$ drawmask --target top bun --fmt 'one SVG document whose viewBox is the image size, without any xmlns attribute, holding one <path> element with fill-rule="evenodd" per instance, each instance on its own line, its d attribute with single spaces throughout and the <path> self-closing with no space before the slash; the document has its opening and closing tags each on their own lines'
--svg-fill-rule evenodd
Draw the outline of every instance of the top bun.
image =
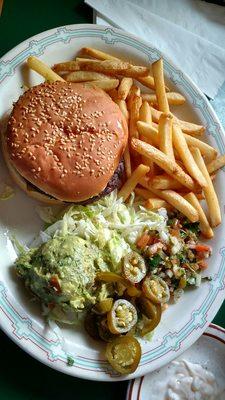
<svg viewBox="0 0 225 400">
<path fill-rule="evenodd" d="M 13 166 L 22 176 L 42 191 L 59 200 L 70 202 L 79 202 L 84 201 L 97 195 L 104 190 L 117 167 L 124 151 L 127 141 L 128 132 L 126 122 L 119 108 L 103 90 L 89 87 L 85 84 L 60 82 L 44 83 L 32 88 L 23 94 L 15 105 L 8 124 L 6 139 L 8 155 Z"/>
</svg>

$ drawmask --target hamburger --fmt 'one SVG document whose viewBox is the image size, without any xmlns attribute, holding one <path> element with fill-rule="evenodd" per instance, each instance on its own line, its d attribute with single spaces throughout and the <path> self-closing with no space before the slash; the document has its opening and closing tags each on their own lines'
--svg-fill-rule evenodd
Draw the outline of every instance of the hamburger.
<svg viewBox="0 0 225 400">
<path fill-rule="evenodd" d="M 53 83 L 43 83 L 33 87 L 24 93 L 14 105 L 3 140 L 3 152 L 7 165 L 12 176 L 19 186 L 30 196 L 49 204 L 57 204 L 63 202 L 84 203 L 93 201 L 109 193 L 122 185 L 124 172 L 123 155 L 126 146 L 128 134 L 127 124 L 119 108 L 102 89 L 90 87 L 86 84 L 62 82 L 58 81 Z"/>
</svg>

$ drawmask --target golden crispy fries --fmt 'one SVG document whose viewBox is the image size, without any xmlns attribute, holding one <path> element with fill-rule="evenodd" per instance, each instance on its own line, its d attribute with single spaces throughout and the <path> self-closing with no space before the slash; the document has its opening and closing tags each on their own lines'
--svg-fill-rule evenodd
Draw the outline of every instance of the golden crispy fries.
<svg viewBox="0 0 225 400">
<path fill-rule="evenodd" d="M 111 90 L 115 88 L 119 85 L 119 80 L 117 79 L 109 79 L 105 80 L 99 80 L 88 82 L 84 82 L 84 85 L 88 87 L 97 87 L 102 89 L 106 91 Z"/>
<path fill-rule="evenodd" d="M 129 148 L 129 144 L 127 144 L 127 145 L 124 152 L 124 156 L 125 170 L 127 178 L 129 178 L 130 177 L 132 172 L 131 165 L 131 160 Z"/>
<path fill-rule="evenodd" d="M 142 104 L 142 105 L 139 112 L 139 120 L 140 120 L 151 125 L 152 124 L 151 111 L 150 107 L 148 103 L 149 102 L 144 101 Z M 150 171 L 149 173 L 152 177 L 155 173 L 155 167 L 153 162 L 148 158 L 144 156 L 141 156 L 143 164 L 148 166 L 150 167 Z M 146 137 L 142 135 L 140 135 L 140 139 L 146 141 L 151 144 L 152 144 L 152 141 L 146 140 Z"/>
<path fill-rule="evenodd" d="M 133 78 L 123 77 L 118 88 L 118 99 L 125 100 L 126 100 L 127 97 L 133 84 Z"/>
<path fill-rule="evenodd" d="M 81 55 L 87 55 L 95 58 L 101 60 L 120 60 L 119 58 L 109 55 L 111 54 L 105 53 L 96 49 L 88 48 L 83 48 L 81 51 Z M 154 83 L 154 78 L 150 75 L 149 75 L 145 77 L 136 78 L 141 84 L 151 89 L 153 89 L 155 88 Z M 169 89 L 167 88 L 166 88 L 167 90 Z"/>
<path fill-rule="evenodd" d="M 145 207 L 148 209 L 153 210 L 157 210 L 161 208 L 171 209 L 169 208 L 171 208 L 168 203 L 164 200 L 157 197 L 153 197 L 148 199 L 145 201 Z"/>
<path fill-rule="evenodd" d="M 217 150 L 206 143 L 196 138 L 189 135 L 185 134 L 185 138 L 188 145 L 188 147 L 195 147 L 199 149 L 201 153 L 204 157 L 207 162 L 211 161 L 216 158 L 217 154 Z"/>
<path fill-rule="evenodd" d="M 185 99 L 181 94 L 174 92 L 170 92 L 166 93 L 167 100 L 169 105 L 180 105 L 184 104 L 186 100 Z M 155 94 L 145 94 L 145 93 L 141 95 L 143 100 L 149 101 L 148 102 L 152 105 L 158 105 L 157 100 L 157 98 Z"/>
<path fill-rule="evenodd" d="M 128 123 L 129 117 L 129 113 L 127 107 L 127 105 L 125 100 L 115 99 L 114 100 L 119 107 L 125 118 Z"/>
<path fill-rule="evenodd" d="M 119 74 L 123 75 L 127 77 L 134 77 L 144 76 L 148 75 L 149 71 L 150 70 L 146 67 L 140 66 L 134 66 L 127 62 L 122 61 L 118 60 L 107 60 L 103 61 L 95 60 L 85 60 L 79 59 L 79 61 L 76 61 L 80 67 L 80 69 L 86 70 L 90 71 L 101 72 L 111 75 Z"/>
<path fill-rule="evenodd" d="M 150 192 L 150 190 L 145 189 L 137 187 L 136 187 L 134 191 L 136 194 L 146 200 L 150 198 L 152 198 L 156 196 Z"/>
<path fill-rule="evenodd" d="M 166 93 L 164 78 L 163 66 L 163 62 L 162 58 L 152 64 L 152 68 L 155 85 L 155 89 L 156 93 L 157 103 L 160 111 L 162 111 L 166 113 L 169 113 L 169 106 L 167 98 Z"/>
<path fill-rule="evenodd" d="M 119 199 L 120 198 L 123 198 L 124 201 L 126 201 L 128 197 L 129 197 L 131 193 L 135 188 L 141 178 L 145 176 L 149 171 L 149 167 L 146 166 L 142 164 L 140 164 L 132 173 L 131 175 L 123 186 L 120 190 L 118 194 Z"/>
<path fill-rule="evenodd" d="M 192 222 L 196 222 L 199 220 L 199 216 L 197 210 L 186 200 L 180 195 L 176 192 L 172 190 L 166 190 L 160 191 L 155 189 L 151 189 L 151 191 L 159 197 L 166 201 L 183 214 Z"/>
<path fill-rule="evenodd" d="M 126 99 L 127 105 L 128 110 L 130 110 L 132 102 L 133 102 L 134 96 L 139 96 L 140 98 L 140 92 L 141 94 L 140 88 L 135 85 L 132 85 L 132 86 Z"/>
<path fill-rule="evenodd" d="M 175 122 L 179 124 L 183 132 L 184 132 L 190 135 L 196 135 L 198 136 L 203 134 L 205 130 L 205 129 L 203 126 L 195 124 L 185 121 L 179 119 L 174 115 L 173 114 L 174 122 Z M 158 123 L 162 112 L 155 109 L 156 108 L 151 107 L 152 117 L 153 121 Z"/>
<path fill-rule="evenodd" d="M 119 59 L 107 53 L 105 53 L 101 51 L 96 49 L 90 48 L 84 47 L 86 48 L 82 48 L 80 52 L 80 55 L 86 55 L 103 61 L 106 60 L 117 60 Z"/>
<path fill-rule="evenodd" d="M 150 107 L 147 101 L 143 101 L 142 105 L 139 112 L 139 120 L 149 124 L 151 125 L 152 122 L 151 111 Z"/>
<path fill-rule="evenodd" d="M 184 188 L 184 187 L 181 183 L 174 179 L 170 176 L 166 174 L 160 174 L 162 175 L 158 175 L 152 178 L 151 183 L 152 187 L 155 189 L 166 190 L 164 189 L 183 190 Z"/>
<path fill-rule="evenodd" d="M 79 63 L 76 61 L 69 61 L 65 62 L 56 64 L 53 66 L 53 70 L 57 72 L 77 71 L 81 70 Z"/>
<path fill-rule="evenodd" d="M 159 120 L 158 132 L 159 144 L 159 149 L 175 162 L 175 159 L 173 150 L 172 133 L 172 117 L 170 114 L 162 113 Z"/>
<path fill-rule="evenodd" d="M 193 192 L 187 193 L 184 197 L 197 211 L 199 215 L 200 229 L 202 233 L 206 238 L 211 239 L 214 235 L 213 231 L 210 226 L 206 216 L 199 202 L 199 201 Z"/>
<path fill-rule="evenodd" d="M 194 156 L 195 161 L 205 178 L 207 183 L 207 185 L 203 190 L 208 208 L 209 212 L 211 227 L 215 227 L 221 223 L 221 214 L 218 199 L 216 194 L 209 174 L 199 149 L 197 148 L 192 148 L 193 158 Z"/>
<path fill-rule="evenodd" d="M 90 71 L 75 71 L 66 75 L 65 78 L 66 81 L 75 82 L 84 82 L 88 81 L 105 80 L 111 80 L 112 78 L 104 74 L 96 72 Z"/>
<path fill-rule="evenodd" d="M 152 145 L 153 144 L 156 147 L 160 146 L 159 145 L 158 130 L 151 125 L 145 122 L 141 121 L 137 121 L 137 127 L 140 135 L 142 135 L 150 140 Z"/>
<path fill-rule="evenodd" d="M 52 82 L 57 81 L 64 81 L 64 79 L 54 72 L 50 67 L 40 60 L 33 56 L 30 56 L 27 60 L 27 64 L 29 67 L 30 68 L 38 73 L 45 78 L 45 80 Z"/>
<path fill-rule="evenodd" d="M 103 73 L 110 75 L 120 74 L 129 77 L 135 77 L 144 76 L 148 75 L 149 70 L 147 67 L 139 66 L 134 66 L 127 62 L 124 62 L 120 60 L 107 60 L 103 61 L 88 59 L 76 58 L 76 61 L 70 61 L 62 63 L 55 64 L 53 68 L 56 71 L 76 71 L 80 70 L 87 71 L 91 71 Z"/>
<path fill-rule="evenodd" d="M 225 154 L 220 156 L 217 159 L 213 160 L 209 163 L 206 165 L 209 173 L 212 174 L 217 171 L 221 168 L 225 166 Z"/>
<path fill-rule="evenodd" d="M 170 175 L 175 179 L 182 183 L 183 185 L 193 191 L 195 186 L 193 179 L 183 171 L 181 167 L 177 163 L 172 160 L 166 155 L 159 150 L 149 144 L 146 143 L 135 138 L 133 138 L 131 143 L 132 148 L 140 154 L 145 156 L 149 158 Z"/>
<path fill-rule="evenodd" d="M 151 89 L 155 90 L 155 86 L 154 79 L 150 74 L 148 76 L 144 77 L 140 78 L 142 77 L 137 78 L 137 81 L 141 83 L 142 85 Z"/>
<path fill-rule="evenodd" d="M 173 143 L 185 167 L 188 172 L 197 182 L 201 187 L 205 187 L 206 185 L 206 181 L 203 175 L 196 164 L 190 151 L 183 133 L 180 127 L 180 126 L 175 123 L 173 125 Z"/>
<path fill-rule="evenodd" d="M 131 104 L 129 116 L 129 131 L 130 139 L 133 138 L 138 138 L 139 134 L 138 136 L 137 122 L 139 118 L 139 112 L 142 102 L 142 101 L 141 97 L 135 95 Z"/>
</svg>

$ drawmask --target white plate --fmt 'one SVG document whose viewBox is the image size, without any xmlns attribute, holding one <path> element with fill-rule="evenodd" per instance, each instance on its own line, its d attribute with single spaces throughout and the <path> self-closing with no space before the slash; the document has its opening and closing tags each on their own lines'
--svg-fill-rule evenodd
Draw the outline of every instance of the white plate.
<svg viewBox="0 0 225 400">
<path fill-rule="evenodd" d="M 0 236 L 1 265 L 0 274 L 0 326 L 16 343 L 33 356 L 49 366 L 65 373 L 88 379 L 112 381 L 137 377 L 161 367 L 179 355 L 196 341 L 218 310 L 224 298 L 225 256 L 225 230 L 224 221 L 216 231 L 215 239 L 211 242 L 214 250 L 207 273 L 212 274 L 212 281 L 203 283 L 200 289 L 187 291 L 178 304 L 170 307 L 164 315 L 151 343 L 142 342 L 143 355 L 139 367 L 132 376 L 121 377 L 112 371 L 105 359 L 102 350 L 79 329 L 64 327 L 63 331 L 67 352 L 76 359 L 72 368 L 66 365 L 67 355 L 55 333 L 46 326 L 40 312 L 40 308 L 29 301 L 29 295 L 13 273 L 11 265 L 15 255 L 7 235 L 12 230 L 21 241 L 29 243 L 40 229 L 41 223 L 35 211 L 36 202 L 30 199 L 16 187 L 16 197 L 0 204 L 1 223 Z M 50 30 L 25 41 L 4 56 L 0 63 L 0 108 L 1 116 L 9 110 L 22 92 L 21 88 L 23 84 L 36 84 L 42 81 L 36 73 L 28 71 L 25 65 L 26 58 L 32 54 L 50 64 L 69 59 L 73 59 L 79 49 L 84 46 L 92 46 L 139 63 L 147 64 L 160 56 L 159 52 L 133 36 L 117 29 L 91 25 L 71 25 Z M 207 140 L 224 153 L 225 152 L 224 135 L 220 124 L 214 112 L 205 97 L 188 78 L 169 61 L 165 60 L 165 72 L 171 87 L 185 95 L 187 102 L 185 106 L 177 107 L 181 117 L 207 125 Z M 215 182 L 223 213 L 225 189 L 223 182 L 224 172 L 221 172 Z M 1 180 L 11 182 L 2 160 L 0 170 Z"/>
<path fill-rule="evenodd" d="M 210 371 L 215 375 L 218 384 L 218 388 L 221 393 L 225 387 L 225 372 L 224 368 L 225 352 L 225 329 L 211 323 L 210 325 L 198 341 L 181 355 L 177 360 L 184 359 L 190 362 L 199 364 Z M 163 367 L 161 370 L 157 370 L 150 374 L 145 375 L 145 376 L 131 381 L 128 387 L 126 400 L 151 400 L 151 393 L 154 392 L 154 382 L 165 379 L 168 372 L 168 366 Z"/>
</svg>

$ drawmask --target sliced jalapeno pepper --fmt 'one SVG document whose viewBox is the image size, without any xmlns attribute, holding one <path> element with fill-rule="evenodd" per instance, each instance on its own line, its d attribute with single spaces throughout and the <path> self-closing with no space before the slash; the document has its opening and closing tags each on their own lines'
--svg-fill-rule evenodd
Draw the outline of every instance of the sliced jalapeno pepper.
<svg viewBox="0 0 225 400">
<path fill-rule="evenodd" d="M 148 318 L 146 322 L 145 320 L 144 326 L 141 331 L 141 335 L 143 336 L 155 329 L 156 327 L 159 323 L 161 319 L 162 310 L 160 304 L 153 304 L 148 298 L 144 297 L 140 297 L 138 300 L 137 304 L 139 309 L 143 315 L 144 315 Z"/>
<path fill-rule="evenodd" d="M 92 312 L 99 315 L 103 315 L 109 312 L 111 309 L 113 305 L 113 299 L 111 298 L 107 298 L 95 304 L 92 309 Z"/>
<path fill-rule="evenodd" d="M 147 276 L 144 280 L 142 285 L 142 289 L 145 296 L 150 299 L 153 303 L 159 304 L 163 304 L 168 302 L 170 298 L 170 293 L 169 288 L 165 281 L 161 278 L 156 276 Z"/>
<path fill-rule="evenodd" d="M 110 332 L 114 334 L 120 334 L 128 332 L 137 322 L 137 312 L 135 307 L 128 301 L 124 299 L 118 299 L 120 300 L 116 300 L 111 310 L 107 315 L 108 325 Z"/>
<path fill-rule="evenodd" d="M 111 342 L 107 344 L 106 349 L 106 357 L 108 361 L 115 370 L 121 374 L 129 374 L 133 372 L 137 369 L 141 356 L 141 347 L 138 341 L 134 337 L 128 336 L 120 337 L 115 339 Z"/>
<path fill-rule="evenodd" d="M 123 262 L 123 274 L 126 279 L 133 284 L 139 283 L 145 276 L 147 271 L 145 263 L 143 257 L 136 252 L 131 252 L 131 253 L 125 256 Z"/>
</svg>

